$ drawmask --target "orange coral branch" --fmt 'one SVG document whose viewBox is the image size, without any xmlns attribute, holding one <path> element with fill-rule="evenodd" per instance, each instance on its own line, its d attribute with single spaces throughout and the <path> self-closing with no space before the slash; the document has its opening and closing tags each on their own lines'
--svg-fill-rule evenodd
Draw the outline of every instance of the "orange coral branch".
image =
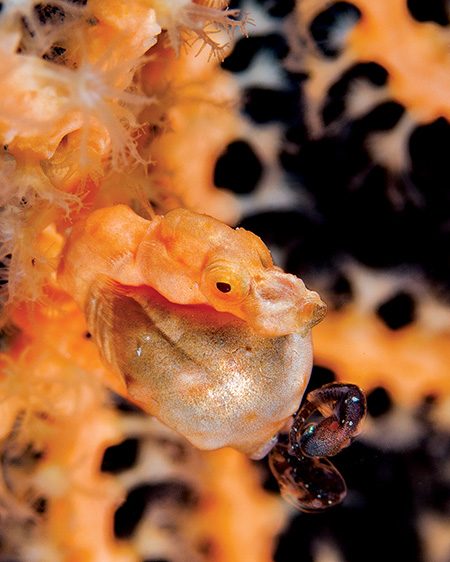
<svg viewBox="0 0 450 562">
<path fill-rule="evenodd" d="M 407 107 L 418 122 L 426 123 L 442 116 L 450 120 L 450 54 L 447 31 L 432 23 L 419 23 L 412 18 L 408 11 L 405 0 L 392 0 L 385 2 L 366 0 L 354 0 L 353 4 L 361 10 L 362 16 L 348 37 L 349 48 L 358 60 L 377 62 L 388 71 L 390 89 L 395 99 Z"/>
</svg>

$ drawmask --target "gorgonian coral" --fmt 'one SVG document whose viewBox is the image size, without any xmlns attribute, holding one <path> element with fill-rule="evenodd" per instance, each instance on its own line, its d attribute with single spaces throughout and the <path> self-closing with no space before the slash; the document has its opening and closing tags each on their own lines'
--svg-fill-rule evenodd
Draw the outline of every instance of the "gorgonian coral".
<svg viewBox="0 0 450 562">
<path fill-rule="evenodd" d="M 4 147 L 2 162 L 2 260 L 8 271 L 7 301 L 39 297 L 44 280 L 51 272 L 50 261 L 36 241 L 45 228 L 55 224 L 60 232 L 73 220 L 81 208 L 88 209 L 98 196 L 113 203 L 118 195 L 123 202 L 151 200 L 161 210 L 185 204 L 192 206 L 193 194 L 180 177 L 173 186 L 170 177 L 183 167 L 185 155 L 171 150 L 170 162 L 164 164 L 155 145 L 170 135 L 169 143 L 176 143 L 184 134 L 180 121 L 186 111 L 192 112 L 183 100 L 189 100 L 190 84 L 203 84 L 217 73 L 217 64 L 201 56 L 195 60 L 195 75 L 184 77 L 182 87 L 180 69 L 190 64 L 191 54 L 174 64 L 171 49 L 159 48 L 167 34 L 160 26 L 165 24 L 167 6 L 163 3 L 142 2 L 105 4 L 94 0 L 88 3 L 64 2 L 44 6 L 36 2 L 6 4 L 2 14 L 3 36 L 1 69 L 3 94 L 0 121 L 0 130 Z M 188 3 L 180 13 L 180 23 L 188 34 L 189 23 L 182 16 L 191 9 L 211 15 L 192 23 L 197 34 L 216 18 L 220 28 L 223 9 Z M 222 114 L 216 102 L 234 98 L 234 90 L 223 81 L 218 99 L 202 92 L 195 97 L 195 105 L 203 112 Z M 206 210 L 215 196 L 210 177 L 203 173 L 196 191 L 207 190 L 193 207 Z M 126 181 L 128 189 L 117 190 L 111 185 Z M 196 128 L 196 115 L 189 115 L 190 127 Z M 228 110 L 225 122 L 232 124 L 233 120 Z M 159 76 L 157 80 L 147 79 L 156 72 Z M 220 215 L 218 203 L 211 205 Z M 40 47 L 45 35 L 46 47 Z M 206 167 L 202 158 L 199 166 Z"/>
<path fill-rule="evenodd" d="M 122 439 L 128 431 L 111 404 L 104 385 L 122 394 L 126 389 L 119 379 L 103 366 L 79 309 L 59 290 L 55 274 L 65 240 L 73 224 L 98 207 L 120 202 L 130 205 L 147 217 L 182 205 L 233 219 L 237 216 L 230 196 L 215 189 L 212 180 L 213 159 L 221 150 L 227 135 L 231 137 L 238 126 L 230 103 L 237 94 L 232 82 L 221 73 L 215 55 L 223 57 L 228 30 L 239 25 L 237 11 L 227 11 L 224 4 L 185 3 L 176 14 L 171 3 L 138 1 L 92 2 L 58 1 L 49 5 L 36 2 L 4 2 L 0 20 L 2 39 L 0 134 L 3 146 L 1 166 L 1 258 L 7 349 L 1 357 L 2 453 L 1 505 L 11 521 L 2 536 L 2 555 L 47 562 L 55 560 L 131 560 L 157 552 L 165 554 L 162 537 L 147 547 L 148 538 L 134 544 L 118 543 L 112 538 L 113 512 L 125 495 L 122 485 L 99 470 L 104 448 Z M 171 151 L 170 158 L 163 161 L 164 143 L 182 146 L 189 134 L 185 125 L 215 131 L 215 115 L 227 126 L 206 155 L 190 168 L 200 179 L 186 184 L 177 177 L 186 163 L 185 149 Z M 211 540 L 200 508 L 195 520 L 197 542 L 190 538 L 193 559 L 200 556 L 197 544 Z M 173 47 L 199 37 L 209 48 L 195 59 L 192 52 L 175 57 Z M 198 484 L 200 496 L 208 496 L 208 475 Z M 157 533 L 159 522 L 148 522 L 148 533 Z M 224 31 L 223 42 L 211 33 Z M 257 491 L 249 503 L 261 501 Z M 180 470 L 189 477 L 192 467 Z M 21 532 L 29 534 L 24 545 Z"/>
</svg>

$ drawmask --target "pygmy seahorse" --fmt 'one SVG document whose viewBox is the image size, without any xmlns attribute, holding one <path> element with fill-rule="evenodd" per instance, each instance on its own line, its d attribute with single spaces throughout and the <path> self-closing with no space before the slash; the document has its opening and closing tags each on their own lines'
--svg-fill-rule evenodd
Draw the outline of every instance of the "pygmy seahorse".
<svg viewBox="0 0 450 562">
<path fill-rule="evenodd" d="M 326 306 L 315 292 L 308 290 L 300 279 L 284 272 L 273 264 L 269 250 L 257 236 L 241 228 L 234 229 L 210 217 L 179 208 L 146 221 L 123 204 L 95 211 L 83 222 L 75 225 L 65 247 L 58 274 L 61 285 L 86 313 L 89 327 L 106 361 L 123 377 L 130 397 L 169 426 L 183 434 L 195 445 L 204 449 L 232 446 L 256 458 L 264 455 L 274 443 L 274 438 L 297 409 L 310 375 L 312 360 L 310 329 L 324 317 Z"/>
</svg>

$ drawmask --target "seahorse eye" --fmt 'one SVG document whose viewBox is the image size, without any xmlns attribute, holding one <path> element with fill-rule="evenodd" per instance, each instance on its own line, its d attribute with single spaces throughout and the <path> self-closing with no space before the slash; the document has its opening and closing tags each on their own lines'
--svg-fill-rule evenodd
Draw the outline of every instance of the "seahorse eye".
<svg viewBox="0 0 450 562">
<path fill-rule="evenodd" d="M 230 292 L 232 288 L 230 284 L 225 282 L 218 282 L 216 283 L 216 287 L 220 292 L 224 293 L 228 293 Z"/>
<path fill-rule="evenodd" d="M 236 267 L 235 264 L 220 260 L 212 263 L 205 269 L 202 281 L 202 289 L 206 295 L 215 300 L 219 298 L 222 303 L 236 303 L 245 298 L 249 291 L 250 285 L 248 273 L 240 267 Z"/>
</svg>

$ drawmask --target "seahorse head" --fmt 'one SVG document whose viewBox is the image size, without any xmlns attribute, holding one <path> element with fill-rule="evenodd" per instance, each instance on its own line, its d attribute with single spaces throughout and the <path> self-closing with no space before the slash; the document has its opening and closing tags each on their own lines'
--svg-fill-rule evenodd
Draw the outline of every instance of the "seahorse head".
<svg viewBox="0 0 450 562">
<path fill-rule="evenodd" d="M 324 318 L 326 306 L 317 293 L 306 288 L 302 280 L 294 275 L 286 273 L 274 265 L 269 251 L 259 237 L 243 229 L 236 229 L 229 235 L 233 243 L 229 242 L 222 252 L 217 250 L 203 269 L 199 286 L 208 301 L 216 310 L 230 313 L 244 320 L 259 334 L 269 336 L 279 336 L 295 333 L 304 334 Z"/>
</svg>

